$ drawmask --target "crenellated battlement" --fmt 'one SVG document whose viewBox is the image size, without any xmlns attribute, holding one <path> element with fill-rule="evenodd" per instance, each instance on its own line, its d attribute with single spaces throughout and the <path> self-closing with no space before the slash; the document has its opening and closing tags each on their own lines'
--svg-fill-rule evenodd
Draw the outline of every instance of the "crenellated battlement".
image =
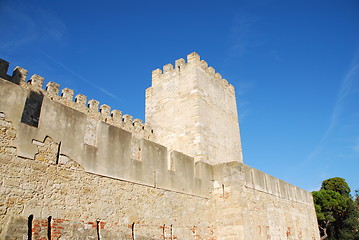
<svg viewBox="0 0 359 240">
<path fill-rule="evenodd" d="M 234 88 L 233 85 L 229 84 L 227 80 L 223 78 L 218 72 L 216 72 L 214 68 L 208 65 L 206 61 L 200 59 L 200 56 L 195 52 L 191 52 L 187 57 L 187 62 L 182 58 L 176 60 L 174 66 L 170 63 L 163 66 L 162 70 L 158 68 L 152 71 L 152 84 L 156 84 L 162 76 L 163 77 L 168 78 L 181 73 L 185 68 L 189 67 L 198 66 L 211 77 L 213 81 L 217 81 L 219 83 L 224 87 L 229 90 L 234 92 Z"/>
<path fill-rule="evenodd" d="M 163 66 L 163 69 L 157 69 L 152 72 L 152 86 L 146 90 L 146 120 L 155 130 L 155 137 L 156 141 L 172 149 L 180 151 L 195 158 L 195 161 L 204 161 L 213 164 L 234 161 L 243 162 L 236 103 L 235 90 L 233 86 L 219 73 L 205 61 L 201 59 L 197 52 L 187 55 L 187 60 L 181 58 L 175 61 L 174 65 L 170 63 Z M 167 119 L 171 119 L 170 123 Z"/>
<path fill-rule="evenodd" d="M 201 162 L 195 163 L 193 158 L 167 148 L 148 139 L 151 134 L 148 124 L 127 114 L 123 115 L 120 110 L 111 110 L 109 106 L 104 104 L 100 106 L 97 100 L 89 100 L 86 106 L 80 106 L 87 111 L 79 111 L 73 106 L 79 103 L 72 101 L 73 91 L 69 89 L 63 89 L 63 95 L 59 96 L 59 85 L 50 81 L 46 86 L 46 90 L 42 89 L 43 78 L 35 74 L 28 82 L 24 82 L 20 87 L 10 81 L 0 77 L 0 114 L 0 122 L 11 128 L 17 138 L 10 145 L 11 149 L 16 149 L 16 157 L 62 167 L 78 166 L 77 169 L 82 169 L 86 172 L 119 180 L 123 180 L 148 186 L 208 198 L 212 187 L 212 169 L 209 164 Z M 48 151 L 44 160 L 40 155 L 43 150 Z M 83 104 L 86 98 L 82 95 L 78 95 Z M 121 122 L 121 126 L 112 123 Z M 72 105 L 68 104 L 64 101 L 70 101 Z"/>
<path fill-rule="evenodd" d="M 142 123 L 142 120 L 138 119 L 133 119 L 133 117 L 129 115 L 123 115 L 121 111 L 117 110 L 111 110 L 111 107 L 105 104 L 100 105 L 99 101 L 92 99 L 87 101 L 87 96 L 78 93 L 74 98 L 75 93 L 74 90 L 67 88 L 63 88 L 60 94 L 60 85 L 51 81 L 47 82 L 44 89 L 44 78 L 34 73 L 27 81 L 28 70 L 25 69 L 18 66 L 13 71 L 12 76 L 7 74 L 9 66 L 7 61 L 0 59 L 0 77 L 16 84 L 24 88 L 41 94 L 50 98 L 55 101 L 65 105 L 88 115 L 98 120 L 101 120 L 109 124 L 122 128 L 135 134 L 137 138 L 153 139 L 153 130 L 148 123 Z"/>
<path fill-rule="evenodd" d="M 243 177 L 242 182 L 247 188 L 252 188 L 282 197 L 304 203 L 308 203 L 308 196 L 301 192 L 297 193 L 296 187 L 280 184 L 278 179 L 265 175 L 259 171 L 248 167 L 234 159 L 230 162 L 219 164 L 215 164 L 195 159 L 195 157 L 171 146 L 161 143 L 162 145 L 151 141 L 154 136 L 153 131 L 148 123 L 144 123 L 139 119 L 133 119 L 132 115 L 124 114 L 118 110 L 111 110 L 111 107 L 94 99 L 88 100 L 85 95 L 79 94 L 75 95 L 74 90 L 67 88 L 61 89 L 59 84 L 51 81 L 44 84 L 44 78 L 36 74 L 27 79 L 28 71 L 20 67 L 16 67 L 11 76 L 7 74 L 9 63 L 0 59 L 0 80 L 14 84 L 5 84 L 1 82 L 3 94 L 1 116 L 5 121 L 9 115 L 11 121 L 19 120 L 22 124 L 17 123 L 18 137 L 16 144 L 18 151 L 18 156 L 31 159 L 35 159 L 39 146 L 43 146 L 49 138 L 58 146 L 58 157 L 62 159 L 73 158 L 86 171 L 104 176 L 116 178 L 165 189 L 207 197 L 218 183 L 227 184 L 225 179 L 230 179 L 219 172 L 226 171 L 227 165 L 235 168 L 239 168 Z M 195 53 L 190 53 L 187 58 L 187 63 L 182 59 L 177 60 L 174 68 L 172 64 L 165 65 L 163 74 L 159 69 L 152 73 L 164 76 L 186 67 L 190 64 L 197 64 L 216 80 L 223 80 L 221 76 Z M 294 195 L 290 195 L 289 191 L 294 191 Z M 273 184 L 267 185 L 270 180 Z M 152 87 L 147 90 L 152 92 Z M 16 99 L 11 99 L 14 94 Z M 55 162 L 60 160 L 51 160 Z"/>
<path fill-rule="evenodd" d="M 186 60 L 180 59 L 152 72 L 152 86 L 146 90 L 146 123 L 100 102 L 82 95 L 51 81 L 44 84 L 44 78 L 36 74 L 28 78 L 28 71 L 17 66 L 11 75 L 7 74 L 9 63 L 0 59 L 0 191 L 3 195 L 0 199 L 0 239 L 90 239 L 224 239 L 319 239 L 312 197 L 310 193 L 260 171 L 243 164 L 238 118 L 234 88 L 196 53 L 190 53 Z"/>
</svg>

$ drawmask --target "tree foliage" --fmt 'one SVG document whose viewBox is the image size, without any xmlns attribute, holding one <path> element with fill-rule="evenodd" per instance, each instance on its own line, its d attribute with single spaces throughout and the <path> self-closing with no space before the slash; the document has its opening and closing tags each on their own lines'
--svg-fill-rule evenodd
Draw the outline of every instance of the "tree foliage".
<svg viewBox="0 0 359 240">
<path fill-rule="evenodd" d="M 342 240 L 359 240 L 359 214 L 356 202 L 350 197 L 350 188 L 343 178 L 335 177 L 337 178 L 331 178 L 324 181 L 320 190 L 312 192 L 320 230 L 321 234 L 321 239 Z"/>
<path fill-rule="evenodd" d="M 336 192 L 329 190 L 319 190 L 321 191 L 316 191 L 312 193 L 313 195 L 318 220 L 323 221 L 332 222 L 336 221 L 338 217 L 343 215 L 348 206 L 345 198 L 337 192 Z"/>
<path fill-rule="evenodd" d="M 325 190 L 329 190 L 340 193 L 342 196 L 349 197 L 350 195 L 350 191 L 351 191 L 349 186 L 346 182 L 345 179 L 339 177 L 335 177 L 323 181 L 321 189 Z"/>
</svg>

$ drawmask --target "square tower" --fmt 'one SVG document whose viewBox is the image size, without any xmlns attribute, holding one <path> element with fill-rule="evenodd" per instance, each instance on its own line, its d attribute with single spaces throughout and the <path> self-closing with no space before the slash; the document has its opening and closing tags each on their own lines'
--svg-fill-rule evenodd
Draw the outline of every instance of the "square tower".
<svg viewBox="0 0 359 240">
<path fill-rule="evenodd" d="M 152 71 L 152 86 L 146 90 L 146 122 L 150 124 L 154 131 L 154 134 L 157 142 L 169 148 L 183 153 L 192 157 L 197 161 L 203 161 L 212 164 L 216 164 L 234 161 L 243 162 L 242 155 L 242 151 L 234 87 L 230 84 L 218 73 L 203 60 L 201 62 L 200 57 L 197 53 L 193 52 L 187 56 L 187 64 L 184 59 L 180 59 L 175 62 L 175 68 L 172 64 L 168 64 L 163 67 L 163 72 L 159 69 Z"/>
</svg>

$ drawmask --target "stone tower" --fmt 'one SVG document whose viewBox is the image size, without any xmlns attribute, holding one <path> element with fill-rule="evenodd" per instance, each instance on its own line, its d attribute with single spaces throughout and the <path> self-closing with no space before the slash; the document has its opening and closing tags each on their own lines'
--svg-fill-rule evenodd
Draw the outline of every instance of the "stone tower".
<svg viewBox="0 0 359 240">
<path fill-rule="evenodd" d="M 171 149 L 182 152 L 192 157 L 197 161 L 203 161 L 211 164 L 215 164 L 235 161 L 243 162 L 235 94 L 234 87 L 230 84 L 218 73 L 203 60 L 200 60 L 200 56 L 194 52 L 187 56 L 187 64 L 184 59 L 180 59 L 175 62 L 175 68 L 172 64 L 168 64 L 163 67 L 163 72 L 159 69 L 152 71 L 152 86 L 146 90 L 146 122 L 152 126 L 157 142 Z"/>
</svg>

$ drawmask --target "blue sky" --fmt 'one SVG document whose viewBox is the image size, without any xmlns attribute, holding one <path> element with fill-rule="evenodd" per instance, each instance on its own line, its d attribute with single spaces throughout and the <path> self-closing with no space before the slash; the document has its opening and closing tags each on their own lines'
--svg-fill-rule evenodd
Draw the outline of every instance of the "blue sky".
<svg viewBox="0 0 359 240">
<path fill-rule="evenodd" d="M 352 189 L 359 189 L 359 6 L 358 0 L 337 1 L 327 0 L 278 1 L 274 0 L 236 1 L 80 1 L 57 0 L 47 1 L 36 0 L 32 1 L 2 0 L 0 4 L 0 57 L 10 62 L 11 69 L 18 65 L 29 70 L 29 75 L 38 74 L 45 77 L 45 82 L 54 81 L 75 90 L 75 94 L 81 93 L 137 118 L 144 119 L 145 89 L 151 85 L 151 71 L 195 51 L 235 87 L 236 91 L 244 158 L 246 164 L 310 191 L 318 189 L 324 179 L 338 176 L 346 179 Z"/>
</svg>

